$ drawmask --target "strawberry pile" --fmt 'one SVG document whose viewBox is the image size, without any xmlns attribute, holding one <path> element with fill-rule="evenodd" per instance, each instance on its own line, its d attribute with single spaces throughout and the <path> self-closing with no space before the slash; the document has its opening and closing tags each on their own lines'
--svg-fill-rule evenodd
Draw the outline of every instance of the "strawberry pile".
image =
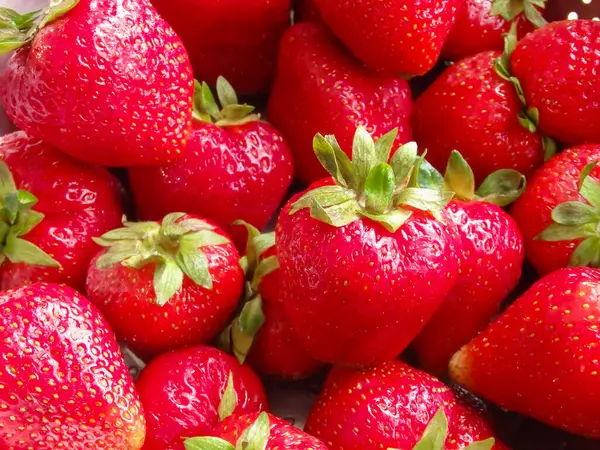
<svg viewBox="0 0 600 450">
<path fill-rule="evenodd" d="M 0 74 L 0 101 L 15 130 L 0 137 L 0 450 L 267 450 L 290 449 L 323 450 L 584 450 L 600 448 L 600 45 L 600 20 L 554 20 L 560 0 L 224 0 L 53 0 L 33 13 L 0 7 L 0 54 L 10 55 Z M 291 392 L 299 389 L 314 397 L 309 413 L 303 415 Z M 277 402 L 297 417 L 278 413 Z"/>
</svg>

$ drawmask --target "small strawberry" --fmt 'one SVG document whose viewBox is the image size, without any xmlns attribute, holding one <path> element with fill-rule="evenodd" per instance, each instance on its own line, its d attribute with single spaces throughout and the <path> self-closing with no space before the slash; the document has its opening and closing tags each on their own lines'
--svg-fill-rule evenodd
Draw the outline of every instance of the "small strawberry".
<svg viewBox="0 0 600 450">
<path fill-rule="evenodd" d="M 148 428 L 144 450 L 184 450 L 184 437 L 210 434 L 219 421 L 233 414 L 239 415 L 263 411 L 267 406 L 265 394 L 259 378 L 246 366 L 242 366 L 232 357 L 212 347 L 198 346 L 166 353 L 153 360 L 143 369 L 137 382 L 137 388 L 145 410 L 148 422 Z"/>
<path fill-rule="evenodd" d="M 52 147 L 20 131 L 0 137 L 0 188 L 0 230 L 2 253 L 0 271 L 0 285 L 3 290 L 42 281 L 66 284 L 80 291 L 84 289 L 87 266 L 97 250 L 92 238 L 106 232 L 119 224 L 122 216 L 122 190 L 117 180 L 103 168 L 91 166 L 75 160 Z"/>
<path fill-rule="evenodd" d="M 362 65 L 355 61 L 324 27 L 311 23 L 302 23 L 294 26 L 284 35 L 280 50 L 278 71 L 269 100 L 268 111 L 269 120 L 282 132 L 294 153 L 297 177 L 307 183 L 316 181 L 328 175 L 314 157 L 312 146 L 313 137 L 317 133 L 336 135 L 343 149 L 350 149 L 355 128 L 362 124 L 376 139 L 396 126 L 399 130 L 396 144 L 401 145 L 411 140 L 410 117 L 412 105 L 410 89 L 407 82 L 399 78 L 385 78 L 369 73 Z"/>
<path fill-rule="evenodd" d="M 525 179 L 520 173 L 510 170 L 501 170 L 490 175 L 476 192 L 473 173 L 468 165 L 458 152 L 454 151 L 449 160 L 445 178 L 446 190 L 457 193 L 447 208 L 448 220 L 456 225 L 462 242 L 459 257 L 459 276 L 455 285 L 441 306 L 415 340 L 414 345 L 421 366 L 430 372 L 441 375 L 446 373 L 450 358 L 462 346 L 470 341 L 477 333 L 485 328 L 497 313 L 501 303 L 519 282 L 524 258 L 523 239 L 515 221 L 501 209 L 519 196 L 525 186 Z"/>
<path fill-rule="evenodd" d="M 453 356 L 450 366 L 450 372 L 453 379 L 475 393 L 488 399 L 506 409 L 522 413 L 555 427 L 592 438 L 600 438 L 600 343 L 598 328 L 600 324 L 600 270 L 579 267 L 561 269 L 541 279 L 504 312 L 494 323 Z"/>
<path fill-rule="evenodd" d="M 243 248 L 244 237 L 239 228 L 230 226 L 238 218 L 252 223 L 262 230 L 279 206 L 292 180 L 293 170 L 290 150 L 280 134 L 272 125 L 259 120 L 258 114 L 252 114 L 254 108 L 248 105 L 240 105 L 234 90 L 224 78 L 217 80 L 217 90 L 222 109 L 217 104 L 207 84 L 197 84 L 195 118 L 186 153 L 173 164 L 162 167 L 140 167 L 130 169 L 130 178 L 138 214 L 144 219 L 157 220 L 174 211 L 184 211 L 213 220 L 237 239 Z"/>
<path fill-rule="evenodd" d="M 122 450 L 141 450 L 145 434 L 145 421 L 137 393 L 114 336 L 107 322 L 91 303 L 71 288 L 54 284 L 36 283 L 29 286 L 0 293 L 0 336 L 2 360 L 0 367 L 0 448 L 10 450 L 69 448 L 75 450 L 101 449 Z"/>
<path fill-rule="evenodd" d="M 111 324 L 119 339 L 123 340 L 136 353 L 145 358 L 154 356 L 170 349 L 209 342 L 225 326 L 231 314 L 235 310 L 243 286 L 243 273 L 239 263 L 239 256 L 233 244 L 220 228 L 195 216 L 172 212 L 160 222 L 124 223 L 124 228 L 110 231 L 95 241 L 105 247 L 90 263 L 86 287 L 89 299 L 98 306 Z"/>
<path fill-rule="evenodd" d="M 5 43 L 0 48 L 0 53 L 18 48 L 0 78 L 0 96 L 8 116 L 18 127 L 81 160 L 108 166 L 118 166 L 163 164 L 178 157 L 185 145 L 190 127 L 193 77 L 187 54 L 181 41 L 169 26 L 157 13 L 147 0 L 116 1 L 112 0 L 56 0 L 35 20 L 35 13 L 23 16 L 10 11 L 0 18 Z"/>
</svg>

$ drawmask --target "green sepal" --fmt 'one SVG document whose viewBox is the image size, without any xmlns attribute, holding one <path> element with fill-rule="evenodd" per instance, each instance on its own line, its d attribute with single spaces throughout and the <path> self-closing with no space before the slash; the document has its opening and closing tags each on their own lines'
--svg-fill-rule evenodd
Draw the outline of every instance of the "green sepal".
<svg viewBox="0 0 600 450">
<path fill-rule="evenodd" d="M 186 439 L 185 438 L 184 444 L 185 450 L 237 450 L 234 446 L 228 442 L 220 438 L 214 437 L 195 437 Z"/>
<path fill-rule="evenodd" d="M 157 263 L 154 275 L 153 285 L 156 296 L 156 302 L 160 307 L 167 303 L 170 298 L 175 295 L 175 293 L 181 289 L 183 283 L 184 275 L 183 271 L 176 262 L 170 259 L 165 259 Z"/>
<path fill-rule="evenodd" d="M 395 152 L 390 161 L 390 165 L 394 171 L 396 183 L 398 185 L 403 186 L 408 184 L 408 180 L 411 175 L 418 157 L 417 155 L 418 149 L 416 142 L 410 142 L 403 145 Z"/>
<path fill-rule="evenodd" d="M 485 440 L 472 443 L 463 449 L 465 450 L 491 450 L 494 446 L 495 442 L 495 438 L 489 438 Z"/>
<path fill-rule="evenodd" d="M 6 243 L 3 249 L 3 254 L 13 263 L 23 263 L 33 265 L 51 267 L 60 267 L 60 264 L 38 247 L 32 243 L 26 240 L 18 238 L 17 235 L 9 232 L 6 239 Z"/>
<path fill-rule="evenodd" d="M 442 407 L 430 421 L 425 430 L 421 439 L 413 448 L 413 450 L 443 450 L 448 433 L 448 421 L 443 409 Z"/>
<path fill-rule="evenodd" d="M 362 210 L 358 212 L 363 216 L 375 221 L 379 223 L 390 232 L 395 232 L 412 216 L 413 212 L 409 210 L 401 208 L 397 208 L 382 214 L 372 214 L 366 211 Z"/>
<path fill-rule="evenodd" d="M 555 223 L 553 223 L 546 228 L 542 233 L 535 237 L 536 240 L 541 240 L 553 242 L 566 241 L 580 239 L 590 237 L 598 234 L 594 227 L 564 225 Z"/>
<path fill-rule="evenodd" d="M 238 98 L 236 93 L 234 89 L 230 83 L 223 77 L 219 76 L 216 83 L 217 94 L 219 101 L 223 107 L 233 105 L 242 106 L 238 104 Z"/>
<path fill-rule="evenodd" d="M 511 169 L 501 169 L 487 176 L 476 192 L 476 199 L 495 204 L 501 207 L 507 206 L 516 200 L 524 191 L 526 187 L 526 177 L 519 172 Z"/>
<path fill-rule="evenodd" d="M 430 189 L 439 190 L 444 189 L 444 178 L 441 173 L 430 164 L 427 160 L 423 160 L 419 166 L 417 174 L 417 183 L 418 187 L 426 188 Z"/>
<path fill-rule="evenodd" d="M 41 28 L 50 23 L 58 19 L 63 16 L 71 10 L 78 4 L 80 0 L 52 0 L 49 7 L 45 10 L 38 27 Z"/>
<path fill-rule="evenodd" d="M 475 180 L 473 172 L 471 168 L 467 162 L 457 150 L 452 151 L 447 164 L 444 180 L 445 184 L 445 189 L 455 193 L 457 198 L 464 200 L 472 200 L 475 196 Z"/>
<path fill-rule="evenodd" d="M 222 421 L 228 417 L 232 415 L 237 406 L 237 395 L 234 384 L 232 371 L 228 375 L 228 380 L 224 391 L 222 395 L 218 410 L 219 417 L 219 421 Z"/>
<path fill-rule="evenodd" d="M 569 201 L 561 204 L 554 208 L 551 214 L 552 218 L 557 224 L 568 225 L 582 225 L 588 223 L 596 222 L 600 221 L 600 211 L 599 211 L 591 205 L 580 202 L 573 201 Z"/>
<path fill-rule="evenodd" d="M 547 136 L 543 136 L 542 139 L 542 143 L 544 151 L 544 161 L 547 161 L 558 152 L 558 146 L 557 142 L 553 139 Z"/>
<path fill-rule="evenodd" d="M 320 221 L 336 227 L 343 227 L 359 219 L 357 203 L 355 199 L 353 199 L 340 203 L 326 207 L 323 206 L 315 197 L 311 198 L 310 213 L 311 217 Z"/>
<path fill-rule="evenodd" d="M 454 192 L 444 191 L 438 191 L 430 189 L 414 187 L 404 189 L 400 192 L 396 200 L 396 204 L 410 206 L 414 208 L 434 214 L 442 211 L 452 199 L 454 196 Z"/>
<path fill-rule="evenodd" d="M 266 412 L 261 412 L 255 422 L 251 425 L 243 432 L 238 441 L 236 446 L 236 450 L 265 450 L 267 445 L 270 434 L 270 423 L 268 415 Z"/>
<path fill-rule="evenodd" d="M 381 161 L 377 159 L 377 154 L 375 150 L 375 143 L 372 137 L 364 127 L 359 126 L 356 131 L 353 142 L 352 162 L 357 182 L 356 190 L 363 192 L 367 177 L 372 169 L 380 162 L 387 162 L 387 160 Z"/>
<path fill-rule="evenodd" d="M 246 302 L 239 316 L 233 322 L 230 331 L 230 347 L 226 350 L 231 352 L 242 365 L 245 361 L 249 353 L 256 335 L 265 322 L 265 318 L 262 306 L 262 297 L 258 294 L 250 300 Z"/>
<path fill-rule="evenodd" d="M 596 235 L 584 239 L 578 246 L 573 253 L 570 259 L 569 265 L 574 267 L 579 266 L 600 267 L 600 236 Z"/>
<path fill-rule="evenodd" d="M 375 212 L 377 214 L 382 214 L 387 211 L 391 207 L 395 185 L 395 179 L 394 172 L 391 166 L 386 163 L 381 163 L 373 168 L 367 177 L 365 187 L 364 193 L 367 210 Z"/>
<path fill-rule="evenodd" d="M 534 25 L 539 28 L 547 24 L 547 23 L 536 7 L 537 6 L 543 9 L 545 6 L 545 0 L 494 0 L 492 4 L 492 8 L 490 12 L 490 16 L 502 16 L 507 21 L 512 21 L 522 14 Z"/>
<path fill-rule="evenodd" d="M 290 214 L 294 214 L 302 209 L 311 207 L 314 198 L 322 207 L 328 207 L 344 203 L 350 201 L 356 201 L 356 193 L 353 191 L 338 185 L 325 185 L 308 191 L 299 198 L 291 207 Z M 358 202 L 356 205 L 358 209 Z"/>
<path fill-rule="evenodd" d="M 526 0 L 524 3 L 524 14 L 527 20 L 531 23 L 537 28 L 541 28 L 548 24 L 548 23 L 540 12 L 535 6 L 537 6 L 541 8 L 545 8 L 545 4 L 546 0 Z"/>
</svg>

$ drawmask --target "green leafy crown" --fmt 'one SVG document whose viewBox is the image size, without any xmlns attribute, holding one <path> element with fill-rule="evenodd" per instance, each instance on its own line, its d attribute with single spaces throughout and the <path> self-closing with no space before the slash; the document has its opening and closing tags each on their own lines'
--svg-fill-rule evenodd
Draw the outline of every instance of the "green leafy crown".
<svg viewBox="0 0 600 450">
<path fill-rule="evenodd" d="M 545 26 L 547 22 L 537 8 L 544 9 L 545 7 L 546 0 L 493 0 L 492 8 L 489 15 L 495 16 L 500 15 L 507 21 L 512 21 L 523 13 L 528 21 L 538 28 Z"/>
</svg>

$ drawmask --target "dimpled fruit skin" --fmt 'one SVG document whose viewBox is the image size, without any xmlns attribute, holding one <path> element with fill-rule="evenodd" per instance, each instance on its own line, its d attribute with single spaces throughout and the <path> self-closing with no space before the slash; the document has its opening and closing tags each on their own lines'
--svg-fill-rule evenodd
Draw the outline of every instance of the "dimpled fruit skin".
<svg viewBox="0 0 600 450">
<path fill-rule="evenodd" d="M 0 424 L 0 447 L 7 450 L 24 450 L 34 448 L 69 448 L 75 450 L 101 449 L 114 450 L 136 450 L 141 449 L 145 433 L 145 423 L 139 399 L 116 340 L 108 324 L 92 304 L 71 288 L 54 284 L 37 283 L 30 286 L 3 292 L 0 296 L 0 307 L 2 311 L 0 318 Z"/>
<path fill-rule="evenodd" d="M 524 257 L 523 238 L 514 220 L 498 206 L 488 203 L 476 201 L 465 202 L 457 200 L 451 202 L 447 209 L 450 220 L 457 225 L 462 242 L 459 259 L 460 270 L 456 285 L 414 342 L 421 367 L 430 372 L 442 375 L 446 373 L 449 361 L 452 355 L 487 326 L 499 309 L 501 303 L 517 284 L 520 279 Z"/>
<path fill-rule="evenodd" d="M 449 450 L 462 449 L 472 442 L 492 437 L 492 431 L 480 413 L 460 403 L 451 389 L 432 376 L 398 361 L 389 361 L 369 370 L 361 371 L 339 368 L 332 370 L 308 418 L 305 430 L 323 441 L 330 450 L 363 450 L 371 447 L 375 441 L 379 448 L 409 449 L 417 444 L 430 420 L 443 407 L 449 423 L 449 434 L 444 449 Z M 492 449 L 496 450 L 506 450 L 498 440 Z"/>
<path fill-rule="evenodd" d="M 155 263 L 149 263 L 138 269 L 130 268 L 118 263 L 106 269 L 99 269 L 96 265 L 97 258 L 106 250 L 99 252 L 89 265 L 86 290 L 89 299 L 100 309 L 110 322 L 118 338 L 126 342 L 131 349 L 140 356 L 147 358 L 175 348 L 208 342 L 223 328 L 236 307 L 243 288 L 243 272 L 239 263 L 239 255 L 232 242 L 226 244 L 206 246 L 202 248 L 207 258 L 209 271 L 213 281 L 213 286 L 210 290 L 198 285 L 185 275 L 183 285 L 164 306 L 159 306 L 156 302 L 153 285 Z M 213 232 L 226 236 L 221 229 L 217 228 Z M 195 218 L 209 222 L 196 216 L 185 216 Z"/>
<path fill-rule="evenodd" d="M 600 141 L 600 74 L 600 45 L 600 22 L 589 20 L 557 21 L 530 34 L 520 41 L 511 58 L 511 68 L 513 75 L 519 79 L 524 91 L 528 106 L 538 108 L 540 117 L 538 126 L 542 132 L 559 140 L 568 145 L 575 145 Z"/>
<path fill-rule="evenodd" d="M 280 450 L 284 449 L 297 450 L 329 450 L 321 441 L 300 430 L 285 420 L 269 414 L 270 434 L 265 450 Z M 230 416 L 218 425 L 211 434 L 216 437 L 219 437 L 234 445 L 245 430 L 255 422 L 260 413 L 254 413 L 241 416 Z"/>
<path fill-rule="evenodd" d="M 579 193 L 578 186 L 580 174 L 583 168 L 590 163 L 600 160 L 600 145 L 590 144 L 568 149 L 554 156 L 533 174 L 528 180 L 527 188 L 521 196 L 512 207 L 511 214 L 516 221 L 524 237 L 526 256 L 528 260 L 542 276 L 561 268 L 568 266 L 571 256 L 581 240 L 551 242 L 534 239 L 553 223 L 551 215 L 553 209 L 560 204 L 569 201 L 587 202 Z M 600 180 L 600 168 L 596 168 L 590 173 L 596 180 Z"/>
<path fill-rule="evenodd" d="M 394 128 L 399 128 L 396 144 L 401 145 L 411 140 L 410 116 L 412 108 L 411 94 L 407 81 L 397 78 L 383 78 L 369 72 L 340 46 L 326 29 L 314 23 L 302 23 L 294 26 L 284 35 L 280 49 L 278 70 L 268 105 L 268 119 L 282 132 L 294 153 L 297 177 L 309 184 L 328 175 L 314 155 L 313 140 L 315 133 L 335 135 L 344 151 L 350 152 L 356 127 L 362 124 L 377 138 Z"/>
<path fill-rule="evenodd" d="M 35 195 L 39 201 L 33 209 L 46 215 L 41 223 L 23 237 L 27 241 L 34 243 L 61 264 L 61 268 L 43 267 L 5 261 L 0 270 L 1 286 L 3 290 L 41 281 L 66 284 L 80 291 L 84 290 L 87 265 L 98 249 L 92 239 L 120 225 L 122 214 L 122 189 L 117 180 L 103 168 L 91 166 L 73 159 L 23 132 L 16 132 L 0 138 L 0 158 L 8 165 L 19 189 L 23 189 Z"/>
<path fill-rule="evenodd" d="M 182 211 L 199 215 L 213 220 L 244 245 L 246 238 L 243 227 L 231 225 L 240 218 L 260 229 L 264 228 L 279 206 L 292 180 L 293 172 L 291 152 L 280 133 L 268 123 L 256 121 L 239 126 L 219 127 L 211 123 L 195 122 L 185 155 L 170 166 L 136 168 L 130 169 L 130 178 L 138 214 L 144 219 L 157 220 L 174 211 Z"/>
<path fill-rule="evenodd" d="M 323 18 L 335 33 L 355 55 L 374 70 L 394 75 L 423 75 L 434 66 L 439 56 L 446 38 L 455 21 L 458 8 L 464 0 L 314 0 Z"/>
<path fill-rule="evenodd" d="M 544 153 L 541 136 L 525 129 L 518 121 L 521 104 L 512 84 L 502 79 L 493 68 L 493 61 L 500 56 L 501 52 L 489 51 L 462 60 L 446 69 L 415 103 L 412 121 L 415 138 L 421 148 L 428 148 L 427 159 L 440 171 L 444 170 L 451 152 L 459 150 L 471 167 L 478 181 L 482 181 L 486 176 L 499 169 L 506 168 L 514 169 L 526 175 L 543 162 Z"/>
<path fill-rule="evenodd" d="M 234 415 L 258 412 L 267 408 L 266 396 L 260 381 L 248 366 L 241 365 L 231 356 L 212 347 L 199 346 L 175 351 L 161 355 L 148 364 L 142 372 L 137 382 L 137 388 L 145 410 L 148 426 L 144 450 L 183 450 L 183 437 L 204 436 L 210 434 L 219 421 L 218 408 L 227 384 L 229 373 L 233 375 L 233 382 L 237 397 L 237 404 Z"/>
<path fill-rule="evenodd" d="M 597 380 L 600 375 L 600 339 L 598 333 L 600 322 L 600 271 L 590 268 L 579 267 L 561 269 L 541 279 L 516 301 L 499 319 L 461 350 L 453 359 L 450 369 L 453 378 L 473 392 L 507 409 L 533 417 L 554 427 L 593 438 L 600 438 L 600 385 Z"/>
<path fill-rule="evenodd" d="M 190 128 L 193 87 L 193 75 L 184 47 L 174 32 L 150 5 L 147 0 L 82 0 L 69 13 L 42 29 L 30 44 L 16 52 L 0 79 L 0 96 L 8 116 L 18 127 L 79 159 L 107 166 L 159 164 L 174 160 L 183 149 Z"/>
</svg>

